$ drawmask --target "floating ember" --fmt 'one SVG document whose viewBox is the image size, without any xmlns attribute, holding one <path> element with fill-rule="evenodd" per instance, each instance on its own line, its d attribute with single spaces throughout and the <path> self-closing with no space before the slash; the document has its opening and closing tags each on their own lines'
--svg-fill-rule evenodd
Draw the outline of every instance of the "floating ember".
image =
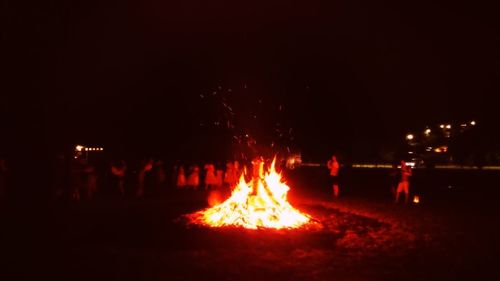
<svg viewBox="0 0 500 281">
<path fill-rule="evenodd" d="M 311 217 L 293 208 L 287 200 L 287 194 L 290 188 L 283 181 L 280 173 L 276 172 L 274 159 L 268 171 L 264 172 L 262 160 L 254 161 L 253 175 L 251 182 L 246 182 L 242 174 L 240 178 L 239 182 L 234 189 L 229 199 L 213 207 L 191 214 L 187 216 L 192 223 L 204 225 L 212 227 L 233 226 L 238 226 L 250 229 L 265 228 L 283 229 L 284 228 L 298 228 L 305 225 L 311 221 Z"/>
</svg>

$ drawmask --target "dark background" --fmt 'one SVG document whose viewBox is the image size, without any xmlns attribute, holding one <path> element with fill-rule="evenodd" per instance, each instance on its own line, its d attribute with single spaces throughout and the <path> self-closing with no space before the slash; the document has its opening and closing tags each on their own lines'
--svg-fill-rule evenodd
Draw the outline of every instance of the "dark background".
<svg viewBox="0 0 500 281">
<path fill-rule="evenodd" d="M 232 88 L 231 100 L 239 110 L 239 125 L 261 138 L 271 135 L 275 122 L 282 122 L 293 128 L 295 139 L 290 143 L 300 149 L 306 158 L 323 161 L 332 152 L 369 154 L 381 147 L 394 145 L 410 130 L 442 122 L 459 122 L 475 119 L 481 126 L 483 139 L 498 139 L 495 94 L 498 90 L 498 33 L 494 26 L 495 11 L 489 3 L 479 2 L 463 4 L 450 1 L 422 1 L 409 3 L 396 1 L 255 1 L 240 3 L 228 1 L 153 1 L 5 1 L 2 8 L 4 74 L 0 119 L 2 123 L 1 152 L 40 156 L 80 143 L 97 144 L 120 153 L 158 154 L 176 158 L 198 156 L 209 158 L 215 153 L 227 155 L 232 132 L 218 127 L 200 127 L 201 122 L 209 123 L 221 115 L 199 95 Z M 258 99 L 263 99 L 266 109 L 256 109 Z M 254 110 L 261 110 L 257 121 L 251 119 Z M 275 114 L 278 105 L 283 105 L 285 111 Z"/>
<path fill-rule="evenodd" d="M 1 2 L 0 158 L 7 157 L 12 181 L 7 193 L 9 202 L 0 206 L 5 225 L 1 241 L 7 241 L 4 264 L 18 277 L 44 274 L 79 279 L 100 276 L 135 278 L 155 273 L 160 279 L 199 275 L 220 280 L 226 270 L 243 267 L 239 278 L 262 272 L 262 267 L 246 266 L 248 260 L 259 261 L 262 253 L 281 252 L 269 271 L 287 276 L 307 271 L 307 277 L 330 266 L 340 269 L 340 276 L 332 279 L 353 279 L 390 280 L 390 276 L 428 280 L 485 279 L 496 272 L 498 241 L 496 172 L 485 171 L 415 170 L 411 191 L 422 195 L 422 209 L 382 203 L 390 197 L 387 170 L 347 170 L 347 179 L 340 185 L 348 200 L 385 198 L 373 208 L 398 215 L 403 223 L 424 224 L 430 232 L 420 230 L 415 253 L 406 256 L 402 246 L 392 257 L 382 253 L 371 259 L 344 259 L 344 253 L 323 256 L 324 264 L 306 256 L 306 267 L 299 258 L 296 270 L 283 270 L 279 263 L 290 260 L 290 248 L 297 244 L 286 239 L 261 241 L 261 236 L 210 236 L 210 232 L 190 232 L 181 224 L 173 224 L 172 219 L 206 205 L 206 193 L 161 197 L 156 201 L 97 201 L 86 204 L 48 204 L 53 181 L 55 154 L 72 151 L 75 144 L 102 146 L 113 159 L 152 156 L 196 162 L 229 157 L 234 151 L 233 137 L 249 133 L 263 146 L 278 140 L 276 151 L 288 146 L 301 151 L 305 161 L 325 161 L 334 152 L 341 155 L 341 164 L 347 159 L 371 159 L 378 151 L 398 146 L 408 132 L 441 123 L 479 122 L 472 143 L 480 147 L 499 146 L 498 111 L 499 38 L 496 23 L 498 11 L 492 3 L 481 1 L 336 1 L 225 1 L 155 0 L 133 1 L 6 0 Z M 329 200 L 324 166 L 308 170 L 304 166 L 290 181 L 309 192 L 314 188 L 322 192 L 316 198 L 321 202 Z M 198 254 L 219 244 L 230 254 L 239 247 L 259 249 L 245 261 L 238 250 L 226 260 Z M 332 240 L 304 238 L 303 249 L 330 249 Z M 224 96 L 235 110 L 234 131 L 223 127 L 228 113 L 220 104 Z M 294 133 L 277 140 L 276 123 Z M 357 229 L 360 219 L 337 220 L 349 223 L 347 230 Z M 438 247 L 422 240 L 428 233 L 437 238 Z M 283 275 L 270 275 L 282 280 Z"/>
</svg>

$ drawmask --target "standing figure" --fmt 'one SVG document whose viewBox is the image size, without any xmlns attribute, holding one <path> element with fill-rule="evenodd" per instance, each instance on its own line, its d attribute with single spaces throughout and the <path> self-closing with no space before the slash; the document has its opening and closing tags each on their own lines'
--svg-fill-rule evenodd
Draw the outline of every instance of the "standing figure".
<svg viewBox="0 0 500 281">
<path fill-rule="evenodd" d="M 196 165 L 194 165 L 190 167 L 190 173 L 187 179 L 187 186 L 191 187 L 196 190 L 198 188 L 199 184 L 199 174 L 200 170 L 198 166 Z"/>
<path fill-rule="evenodd" d="M 333 155 L 331 159 L 327 162 L 327 166 L 330 171 L 331 180 L 333 189 L 334 197 L 334 198 L 338 198 L 339 194 L 339 179 L 338 181 L 339 175 L 339 170 L 340 166 L 335 155 Z"/>
<path fill-rule="evenodd" d="M 257 157 L 252 160 L 252 177 L 262 179 L 264 176 L 264 159 L 261 157 Z"/>
<path fill-rule="evenodd" d="M 264 159 L 261 157 L 257 157 L 252 160 L 252 182 L 253 194 L 256 194 L 259 184 L 259 183 L 264 177 Z"/>
<path fill-rule="evenodd" d="M 179 188 L 184 188 L 186 185 L 186 178 L 184 168 L 183 166 L 179 166 L 177 174 L 176 186 Z"/>
<path fill-rule="evenodd" d="M 223 183 L 223 175 L 224 171 L 221 169 L 217 169 L 216 172 L 215 180 L 215 184 L 216 188 L 220 189 L 222 187 Z"/>
<path fill-rule="evenodd" d="M 409 197 L 409 177 L 412 176 L 412 171 L 410 167 L 406 165 L 405 161 L 401 160 L 400 177 L 400 181 L 397 188 L 397 192 L 395 202 L 397 203 L 399 200 L 400 193 L 403 192 L 405 193 L 405 203 L 408 203 Z"/>
<path fill-rule="evenodd" d="M 204 186 L 205 190 L 207 190 L 213 188 L 216 184 L 215 166 L 213 164 L 207 163 L 209 164 L 205 164 L 204 168 L 206 172 L 204 182 Z"/>
<path fill-rule="evenodd" d="M 127 168 L 126 165 L 125 161 L 122 160 L 122 161 L 115 163 L 114 162 L 111 166 L 111 170 L 112 174 L 116 177 L 118 184 L 118 191 L 119 191 L 122 198 L 125 194 L 125 176 Z"/>
<path fill-rule="evenodd" d="M 237 182 L 237 177 L 236 172 L 234 168 L 234 164 L 231 162 L 227 162 L 226 166 L 226 170 L 224 176 L 224 184 L 228 187 L 232 189 L 236 184 Z"/>
<path fill-rule="evenodd" d="M 150 172 L 152 170 L 153 166 L 153 160 L 148 160 L 147 162 L 143 163 L 142 164 L 139 168 L 138 175 L 138 188 L 136 194 L 138 197 L 142 197 L 144 195 L 145 183 L 145 179 L 146 173 Z"/>
<path fill-rule="evenodd" d="M 397 166 L 397 164 L 393 164 L 391 169 L 389 173 L 391 189 L 391 193 L 393 198 L 395 198 L 397 193 L 396 192 L 400 179 L 400 172 Z"/>
<path fill-rule="evenodd" d="M 163 188 L 166 182 L 166 176 L 164 164 L 162 160 L 157 160 L 155 163 L 155 187 L 157 191 L 161 190 L 161 188 Z"/>
</svg>

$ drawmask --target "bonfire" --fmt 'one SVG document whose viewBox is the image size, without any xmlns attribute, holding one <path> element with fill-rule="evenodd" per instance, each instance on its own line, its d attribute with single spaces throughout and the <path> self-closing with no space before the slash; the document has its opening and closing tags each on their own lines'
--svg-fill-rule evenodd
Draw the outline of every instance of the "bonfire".
<svg viewBox="0 0 500 281">
<path fill-rule="evenodd" d="M 253 163 L 254 167 L 252 175 L 252 179 L 248 182 L 245 181 L 244 175 L 241 175 L 239 182 L 233 189 L 230 197 L 223 202 L 210 208 L 205 209 L 192 214 L 188 215 L 190 222 L 211 227 L 218 227 L 231 226 L 242 227 L 250 229 L 267 228 L 279 229 L 290 228 L 298 228 L 308 224 L 311 220 L 310 216 L 299 211 L 290 204 L 287 199 L 287 194 L 290 188 L 284 181 L 280 173 L 275 170 L 275 158 L 269 168 L 264 172 L 262 159 Z"/>
</svg>

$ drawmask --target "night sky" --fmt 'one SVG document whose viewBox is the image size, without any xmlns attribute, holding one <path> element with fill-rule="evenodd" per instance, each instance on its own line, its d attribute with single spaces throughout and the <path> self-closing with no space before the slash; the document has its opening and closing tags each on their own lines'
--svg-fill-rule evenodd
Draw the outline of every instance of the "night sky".
<svg viewBox="0 0 500 281">
<path fill-rule="evenodd" d="M 224 94 L 238 110 L 238 129 L 253 131 L 262 142 L 271 142 L 276 122 L 294 129 L 292 145 L 309 154 L 319 156 L 337 150 L 369 149 L 398 142 L 407 131 L 442 122 L 459 122 L 474 119 L 494 130 L 497 117 L 494 96 L 498 91 L 499 47 L 498 30 L 494 28 L 495 10 L 491 5 L 475 2 L 464 5 L 455 2 L 429 1 L 408 2 L 394 1 L 270 1 L 150 1 L 8 1 L 2 5 L 2 25 L 4 29 L 4 78 L 0 110 L 3 129 L 2 154 L 12 146 L 19 148 L 29 145 L 35 151 L 41 147 L 53 150 L 80 142 L 102 144 L 124 151 L 129 149 L 174 155 L 206 151 L 230 141 L 232 133 L 218 126 L 207 126 L 221 118 L 220 97 Z M 215 91 L 220 96 L 209 96 Z"/>
</svg>

